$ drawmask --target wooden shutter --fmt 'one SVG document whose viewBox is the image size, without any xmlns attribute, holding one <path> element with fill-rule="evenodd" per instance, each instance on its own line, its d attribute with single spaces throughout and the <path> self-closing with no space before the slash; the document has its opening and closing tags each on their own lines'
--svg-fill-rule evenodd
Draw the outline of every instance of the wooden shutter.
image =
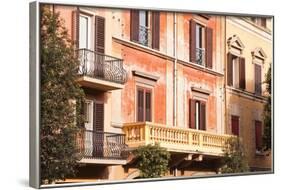
<svg viewBox="0 0 281 190">
<path fill-rule="evenodd" d="M 206 41 L 206 67 L 211 69 L 212 67 L 212 60 L 213 56 L 212 58 L 213 52 L 213 31 L 212 29 L 207 27 L 206 30 L 206 39 L 205 37 Z"/>
<path fill-rule="evenodd" d="M 100 16 L 95 16 L 95 51 L 99 52 L 100 53 L 104 53 L 105 51 L 105 18 L 104 18 Z"/>
<path fill-rule="evenodd" d="M 256 64 L 255 65 L 255 93 L 259 95 L 261 94 L 261 66 Z"/>
<path fill-rule="evenodd" d="M 235 135 L 239 136 L 239 116 L 233 116 L 232 114 L 231 118 L 231 122 L 232 134 Z"/>
<path fill-rule="evenodd" d="M 138 89 L 137 92 L 137 121 L 141 122 L 144 121 L 144 90 L 142 89 Z"/>
<path fill-rule="evenodd" d="M 93 130 L 96 131 L 103 132 L 104 130 L 104 104 L 100 102 L 94 102 L 93 117 Z"/>
<path fill-rule="evenodd" d="M 206 130 L 206 103 L 204 102 L 200 102 L 200 114 L 199 129 L 202 130 Z"/>
<path fill-rule="evenodd" d="M 72 11 L 72 28 L 71 32 L 72 30 L 71 38 L 73 42 L 74 47 L 77 49 L 79 48 L 79 15 L 80 13 L 78 8 L 74 11 Z"/>
<path fill-rule="evenodd" d="M 231 53 L 228 53 L 227 56 L 227 83 L 229 86 L 233 86 L 233 57 Z"/>
<path fill-rule="evenodd" d="M 241 57 L 239 59 L 239 88 L 244 89 L 245 89 L 246 84 L 245 75 L 245 58 Z"/>
<path fill-rule="evenodd" d="M 189 127 L 193 129 L 197 128 L 196 127 L 196 112 L 195 108 L 196 109 L 195 107 L 196 101 L 191 99 L 188 101 L 190 102 L 189 105 L 189 125 L 190 125 Z"/>
<path fill-rule="evenodd" d="M 262 125 L 261 121 L 255 121 L 255 136 L 256 150 L 261 150 L 262 146 Z"/>
<path fill-rule="evenodd" d="M 152 118 L 151 113 L 152 115 L 151 108 L 151 93 L 150 91 L 146 91 L 145 94 L 145 121 L 152 121 Z"/>
<path fill-rule="evenodd" d="M 130 35 L 131 41 L 133 41 L 138 42 L 139 40 L 139 11 L 137 10 L 131 10 L 130 16 L 131 14 L 130 21 L 131 19 L 130 26 L 131 26 L 130 29 Z"/>
<path fill-rule="evenodd" d="M 266 18 L 260 18 L 261 20 L 261 26 L 265 28 L 266 28 Z"/>
<path fill-rule="evenodd" d="M 194 20 L 190 20 L 190 37 L 189 35 L 190 41 L 190 62 L 191 62 L 195 63 L 196 61 L 196 22 Z"/>
<path fill-rule="evenodd" d="M 155 49 L 159 50 L 160 36 L 160 13 L 155 11 L 153 11 L 152 14 L 152 48 Z"/>
</svg>

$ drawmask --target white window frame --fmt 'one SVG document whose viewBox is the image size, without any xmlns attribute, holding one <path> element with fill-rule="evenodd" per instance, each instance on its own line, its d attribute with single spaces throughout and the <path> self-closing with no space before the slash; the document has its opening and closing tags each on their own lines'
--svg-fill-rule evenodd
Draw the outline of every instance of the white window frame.
<svg viewBox="0 0 281 190">
<path fill-rule="evenodd" d="M 87 18 L 87 47 L 84 48 L 89 49 L 93 48 L 92 47 L 92 43 L 95 43 L 91 40 L 95 39 L 92 37 L 92 30 L 93 24 L 92 26 L 93 21 L 92 23 L 93 16 L 90 16 L 86 14 L 82 13 L 80 13 L 79 16 L 79 49 L 81 49 L 80 44 L 80 18 L 83 17 Z"/>
</svg>

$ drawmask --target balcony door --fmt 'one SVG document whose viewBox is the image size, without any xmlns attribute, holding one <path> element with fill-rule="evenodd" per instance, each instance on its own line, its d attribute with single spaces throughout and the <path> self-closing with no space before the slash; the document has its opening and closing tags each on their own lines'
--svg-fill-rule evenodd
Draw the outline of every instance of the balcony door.
<svg viewBox="0 0 281 190">
<path fill-rule="evenodd" d="M 92 20 L 91 16 L 83 15 L 85 14 L 80 14 L 79 17 L 79 47 L 81 56 L 82 56 L 80 68 L 80 71 L 82 71 L 82 74 L 87 74 L 92 71 L 91 64 L 92 56 L 90 51 L 89 51 L 91 48 L 91 42 L 92 38 L 91 25 Z"/>
<path fill-rule="evenodd" d="M 85 156 L 90 157 L 92 156 L 93 152 L 93 132 L 92 134 L 93 126 L 93 106 L 94 104 L 92 100 L 86 100 L 85 103 L 84 107 L 84 111 L 85 117 L 84 116 L 85 121 L 84 128 L 85 126 L 84 144 L 84 152 Z"/>
</svg>

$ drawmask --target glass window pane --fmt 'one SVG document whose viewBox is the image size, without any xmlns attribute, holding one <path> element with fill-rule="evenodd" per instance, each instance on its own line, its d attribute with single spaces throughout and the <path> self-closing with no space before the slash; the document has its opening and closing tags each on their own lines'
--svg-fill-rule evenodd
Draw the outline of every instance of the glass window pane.
<svg viewBox="0 0 281 190">
<path fill-rule="evenodd" d="M 79 48 L 88 48 L 88 18 L 84 16 L 80 16 L 79 25 Z"/>
<path fill-rule="evenodd" d="M 139 24 L 142 26 L 147 26 L 146 21 L 147 20 L 146 17 L 146 11 L 140 11 L 139 14 Z"/>
</svg>

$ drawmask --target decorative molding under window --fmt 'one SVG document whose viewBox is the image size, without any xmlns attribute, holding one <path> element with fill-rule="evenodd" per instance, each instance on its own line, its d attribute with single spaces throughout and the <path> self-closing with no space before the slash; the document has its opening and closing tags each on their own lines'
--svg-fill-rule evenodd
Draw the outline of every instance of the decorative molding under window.
<svg viewBox="0 0 281 190">
<path fill-rule="evenodd" d="M 221 77 L 224 76 L 224 73 L 210 69 L 192 62 L 188 61 L 178 58 L 176 60 L 176 58 L 165 53 L 160 51 L 143 46 L 137 43 L 133 42 L 129 40 L 124 39 L 114 36 L 116 37 L 112 37 L 112 38 L 114 41 L 115 42 L 130 48 L 132 48 L 142 52 L 147 53 L 151 55 L 156 56 L 169 61 L 173 61 L 177 60 L 177 63 L 183 65 L 200 71 L 205 72 L 212 75 Z"/>
</svg>

